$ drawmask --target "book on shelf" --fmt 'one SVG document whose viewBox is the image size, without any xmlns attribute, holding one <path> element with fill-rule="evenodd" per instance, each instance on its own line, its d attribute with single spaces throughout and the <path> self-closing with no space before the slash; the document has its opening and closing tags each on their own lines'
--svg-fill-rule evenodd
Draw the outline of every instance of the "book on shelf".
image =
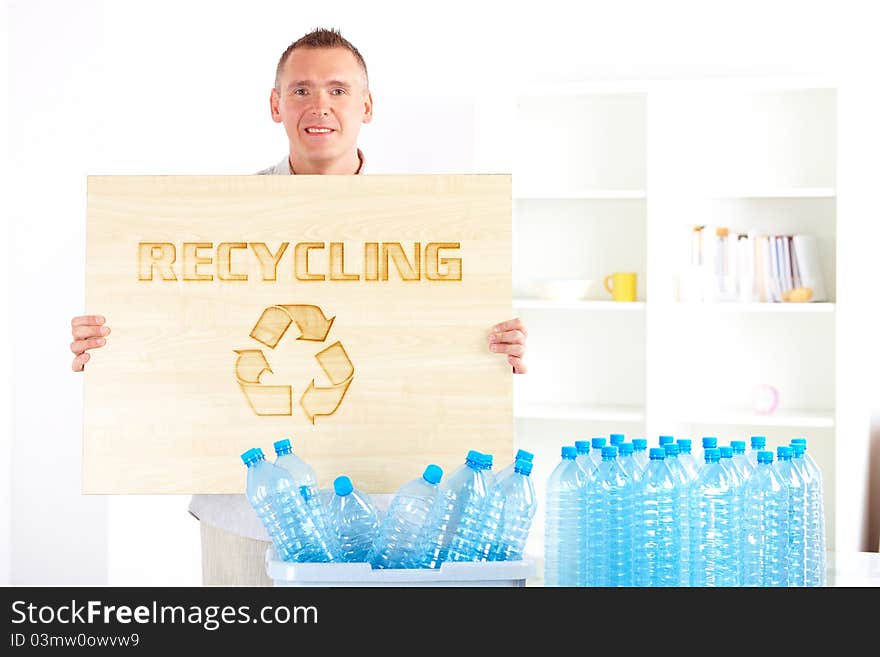
<svg viewBox="0 0 880 657">
<path fill-rule="evenodd" d="M 804 234 L 765 234 L 753 229 L 743 233 L 713 224 L 688 226 L 689 249 L 686 257 L 686 263 L 679 271 L 679 301 L 721 301 L 760 302 L 776 303 L 784 301 L 793 289 L 807 288 L 812 291 L 811 302 L 828 301 L 823 279 L 816 236 Z"/>
</svg>

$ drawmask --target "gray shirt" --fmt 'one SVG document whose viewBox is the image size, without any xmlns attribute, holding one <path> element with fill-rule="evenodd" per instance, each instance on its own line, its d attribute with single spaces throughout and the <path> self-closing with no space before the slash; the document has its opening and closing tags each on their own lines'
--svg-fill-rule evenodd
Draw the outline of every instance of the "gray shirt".
<svg viewBox="0 0 880 657">
<path fill-rule="evenodd" d="M 246 537 L 266 541 L 271 539 L 244 494 L 197 494 L 192 496 L 189 507 L 189 512 L 200 521 L 212 526 Z M 256 175 L 292 175 L 288 156 L 286 156 L 275 165 L 259 171 Z M 371 494 L 370 496 L 380 512 L 385 512 L 393 494 Z M 364 173 L 364 154 L 358 149 L 360 164 L 359 173 Z M 236 454 L 230 454 L 230 458 L 235 458 Z"/>
</svg>

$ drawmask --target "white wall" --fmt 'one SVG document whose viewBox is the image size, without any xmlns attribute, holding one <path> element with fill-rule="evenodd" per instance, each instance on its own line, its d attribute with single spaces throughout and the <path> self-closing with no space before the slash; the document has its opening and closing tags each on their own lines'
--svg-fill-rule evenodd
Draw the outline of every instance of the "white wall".
<svg viewBox="0 0 880 657">
<path fill-rule="evenodd" d="M 869 23 L 849 3 L 757 2 L 717 3 L 581 2 L 575 14 L 571 3 L 551 0 L 516 14 L 508 3 L 447 1 L 428 12 L 415 3 L 337 1 L 323 9 L 290 2 L 9 1 L 9 22 L 10 286 L 9 325 L 11 363 L 11 449 L 0 443 L 4 484 L 0 490 L 0 524 L 11 514 L 11 541 L 0 542 L 0 559 L 10 554 L 10 576 L 0 564 L 0 580 L 18 584 L 198 584 L 198 524 L 186 514 L 186 497 L 92 497 L 79 495 L 82 376 L 69 372 L 69 318 L 101 308 L 84 308 L 85 175 L 93 174 L 247 174 L 277 161 L 287 150 L 283 129 L 269 119 L 267 100 L 278 56 L 290 42 L 318 25 L 337 27 L 361 49 L 369 67 L 376 114 L 360 142 L 373 172 L 468 172 L 473 166 L 473 101 L 478 92 L 539 81 L 629 77 L 645 78 L 802 73 L 856 76 L 868 74 Z M 862 266 L 844 255 L 869 253 L 864 240 L 841 234 L 839 293 L 841 334 L 838 365 L 860 378 L 868 374 L 864 350 L 871 347 L 862 304 L 844 305 L 845 292 L 864 298 L 871 289 Z M 841 121 L 853 121 L 841 130 L 841 158 L 848 147 L 850 175 L 841 160 L 840 214 L 846 206 L 846 174 L 856 190 L 875 174 L 872 143 L 859 142 L 878 114 L 876 95 L 863 88 L 856 104 L 842 99 Z M 868 400 L 878 400 L 878 386 L 872 383 L 859 398 L 850 400 L 854 445 L 868 444 Z M 867 228 L 876 239 L 876 201 L 869 193 L 854 191 L 849 203 L 863 203 Z M 547 107 L 553 138 L 564 138 L 564 125 L 555 125 L 552 105 Z M 854 521 L 849 528 L 853 546 L 862 540 L 863 527 Z M 15 466 L 6 486 L 9 458 Z"/>
</svg>

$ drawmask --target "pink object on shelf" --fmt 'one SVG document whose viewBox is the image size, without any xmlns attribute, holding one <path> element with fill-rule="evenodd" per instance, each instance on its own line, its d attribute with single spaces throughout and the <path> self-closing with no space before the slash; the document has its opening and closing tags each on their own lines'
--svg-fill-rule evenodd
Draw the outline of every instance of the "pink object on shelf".
<svg viewBox="0 0 880 657">
<path fill-rule="evenodd" d="M 767 384 L 761 384 L 754 387 L 753 392 L 752 391 L 753 407 L 756 413 L 763 414 L 772 414 L 778 406 L 779 402 L 779 393 L 777 389 L 771 385 Z"/>
</svg>

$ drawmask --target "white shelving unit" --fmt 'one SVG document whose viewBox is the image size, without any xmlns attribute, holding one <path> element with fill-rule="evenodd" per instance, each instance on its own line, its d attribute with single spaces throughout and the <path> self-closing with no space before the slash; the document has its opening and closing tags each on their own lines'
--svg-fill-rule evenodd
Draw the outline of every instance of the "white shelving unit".
<svg viewBox="0 0 880 657">
<path fill-rule="evenodd" d="M 836 84 L 830 80 L 765 78 L 709 81 L 663 81 L 527 86 L 524 95 L 488 94 L 476 107 L 476 165 L 484 173 L 513 171 L 513 308 L 529 328 L 528 375 L 515 378 L 516 443 L 536 454 L 533 475 L 539 496 L 539 508 L 527 550 L 542 555 L 544 487 L 564 444 L 613 432 L 647 438 L 652 447 L 661 433 L 693 438 L 711 434 L 723 442 L 765 434 L 770 449 L 804 435 L 825 476 L 828 549 L 834 549 L 836 425 L 837 145 Z M 819 303 L 698 303 L 678 301 L 677 275 L 688 248 L 684 232 L 698 223 L 776 234 L 809 233 L 817 237 L 828 301 Z M 588 279 L 593 282 L 584 300 L 537 299 L 542 279 Z M 606 275 L 616 271 L 637 272 L 638 302 L 612 302 L 601 284 Z M 763 383 L 779 390 L 779 407 L 770 415 L 755 412 L 752 391 Z"/>
</svg>

